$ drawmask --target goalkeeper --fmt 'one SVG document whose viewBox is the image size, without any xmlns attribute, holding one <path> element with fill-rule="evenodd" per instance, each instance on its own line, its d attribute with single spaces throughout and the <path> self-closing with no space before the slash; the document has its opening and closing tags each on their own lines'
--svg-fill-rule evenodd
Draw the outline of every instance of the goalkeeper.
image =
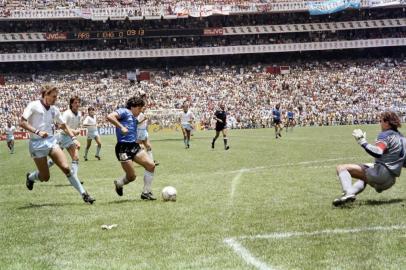
<svg viewBox="0 0 406 270">
<path fill-rule="evenodd" d="M 375 158 L 374 164 L 348 164 L 338 165 L 336 169 L 338 177 L 342 187 L 343 195 L 333 201 L 333 205 L 337 206 L 345 204 L 356 200 L 356 195 L 362 192 L 365 188 L 367 184 L 373 187 L 379 193 L 390 188 L 395 184 L 396 178 L 400 176 L 401 170 L 404 165 L 406 154 L 406 139 L 398 130 L 401 126 L 399 118 L 395 112 L 387 111 L 380 114 L 380 123 L 382 132 L 380 132 L 374 145 L 367 142 L 366 133 L 359 129 L 354 130 L 352 134 L 360 146 L 370 155 Z M 352 178 L 358 179 L 353 185 Z"/>
</svg>

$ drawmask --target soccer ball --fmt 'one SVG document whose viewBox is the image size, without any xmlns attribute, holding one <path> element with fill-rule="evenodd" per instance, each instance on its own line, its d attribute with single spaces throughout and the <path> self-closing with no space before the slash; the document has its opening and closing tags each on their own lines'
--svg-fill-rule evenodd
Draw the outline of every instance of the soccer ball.
<svg viewBox="0 0 406 270">
<path fill-rule="evenodd" d="M 163 201 L 176 201 L 177 192 L 175 188 L 171 186 L 167 186 L 163 188 L 162 193 L 162 197 Z"/>
</svg>

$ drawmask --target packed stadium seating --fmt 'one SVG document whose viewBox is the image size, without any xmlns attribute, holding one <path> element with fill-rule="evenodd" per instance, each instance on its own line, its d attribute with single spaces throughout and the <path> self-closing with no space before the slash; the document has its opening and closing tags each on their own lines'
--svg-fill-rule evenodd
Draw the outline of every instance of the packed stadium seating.
<svg viewBox="0 0 406 270">
<path fill-rule="evenodd" d="M 288 75 L 276 75 L 265 72 L 263 66 L 248 66 L 243 68 L 231 67 L 218 68 L 204 67 L 197 67 L 193 69 L 175 70 L 168 72 L 153 72 L 153 80 L 131 85 L 126 77 L 125 71 L 81 72 L 66 74 L 44 74 L 13 76 L 6 76 L 6 85 L 0 87 L 2 93 L 0 103 L 0 121 L 3 125 L 9 119 L 16 125 L 23 109 L 28 102 L 39 97 L 39 90 L 42 83 L 51 82 L 58 86 L 60 90 L 59 106 L 63 109 L 67 109 L 67 101 L 72 94 L 82 97 L 82 109 L 85 113 L 87 106 L 96 106 L 101 126 L 106 126 L 105 115 L 124 103 L 130 95 L 137 95 L 140 91 L 147 92 L 149 110 L 180 108 L 184 100 L 188 100 L 198 116 L 202 126 L 209 128 L 212 114 L 219 102 L 225 102 L 230 113 L 230 125 L 235 128 L 269 127 L 271 110 L 277 102 L 281 104 L 284 111 L 291 108 L 296 111 L 297 121 L 302 125 L 331 125 L 375 122 L 380 111 L 389 108 L 404 113 L 406 112 L 405 93 L 406 61 L 401 59 L 386 59 L 355 61 L 322 62 L 316 61 L 292 65 Z M 156 119 L 162 126 L 178 120 L 171 118 Z"/>
<path fill-rule="evenodd" d="M 61 90 L 60 107 L 65 110 L 67 98 L 75 93 L 82 98 L 84 111 L 87 106 L 96 106 L 102 127 L 108 124 L 104 119 L 105 115 L 123 103 L 127 97 L 142 91 L 147 92 L 150 110 L 176 109 L 185 100 L 190 101 L 203 127 L 209 128 L 212 113 L 219 101 L 225 101 L 230 112 L 230 125 L 235 128 L 270 127 L 270 112 L 275 103 L 281 103 L 283 110 L 295 109 L 299 125 L 320 125 L 351 124 L 355 122 L 374 123 L 379 111 L 390 108 L 401 113 L 405 112 L 404 96 L 406 71 L 405 56 L 400 54 L 385 58 L 357 60 L 333 60 L 315 59 L 285 63 L 290 69 L 290 74 L 277 75 L 266 72 L 269 61 L 254 65 L 241 62 L 236 66 L 228 64 L 210 65 L 213 56 L 243 53 L 253 53 L 253 46 L 258 53 L 350 49 L 359 50 L 371 47 L 400 47 L 406 45 L 406 8 L 370 8 L 354 9 L 321 16 L 310 16 L 307 10 L 291 12 L 270 12 L 266 10 L 222 16 L 194 17 L 178 13 L 181 7 L 209 5 L 228 7 L 247 8 L 280 3 L 305 1 L 145 1 L 13 1 L 2 0 L 0 4 L 0 9 L 3 16 L 0 26 L 0 76 L 5 80 L 0 85 L 0 127 L 10 120 L 16 125 L 23 108 L 30 101 L 37 98 L 41 84 L 51 82 L 57 85 Z M 152 79 L 131 85 L 125 74 L 131 70 L 120 68 L 110 70 L 102 65 L 84 71 L 88 60 L 128 58 L 152 58 L 163 59 L 161 63 L 176 61 L 182 66 L 182 57 L 207 56 L 207 62 L 201 66 L 171 69 L 161 64 L 151 69 Z M 39 13 L 40 17 L 32 19 L 12 19 L 12 15 L 33 16 L 28 13 L 9 13 L 22 10 L 35 12 L 48 9 L 81 12 L 78 18 L 49 20 L 48 13 Z M 86 13 L 88 9 L 118 10 L 128 8 L 137 11 L 130 16 L 120 17 L 87 17 Z M 79 60 L 60 64 L 65 67 L 50 73 L 41 69 L 56 60 Z M 178 120 L 171 117 L 153 119 L 163 126 Z M 34 70 L 29 74 L 23 73 L 19 74 L 11 73 L 19 63 L 26 70 Z M 155 10 L 149 15 L 159 14 L 154 20 L 143 17 L 148 9 Z M 175 49 L 171 58 L 161 58 L 167 49 Z M 292 47 L 269 48 L 265 46 L 293 43 Z M 215 52 L 204 50 L 198 52 L 198 48 L 222 48 Z M 126 51 L 126 57 L 116 56 L 117 51 Z M 190 54 L 184 54 L 184 48 L 193 49 Z M 85 52 L 90 53 L 78 55 L 69 52 Z M 162 16 L 176 14 L 173 18 Z M 353 40 L 355 43 L 339 43 Z M 144 54 L 138 54 L 142 49 Z"/>
</svg>

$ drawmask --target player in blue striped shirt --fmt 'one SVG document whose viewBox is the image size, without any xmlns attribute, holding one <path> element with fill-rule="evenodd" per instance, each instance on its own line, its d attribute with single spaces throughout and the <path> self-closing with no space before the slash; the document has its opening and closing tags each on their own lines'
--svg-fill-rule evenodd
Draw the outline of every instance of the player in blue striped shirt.
<svg viewBox="0 0 406 270">
<path fill-rule="evenodd" d="M 278 139 L 278 135 L 280 137 L 282 137 L 281 134 L 282 128 L 281 123 L 281 119 L 280 104 L 276 104 L 275 108 L 272 110 L 273 122 L 275 129 L 275 138 Z"/>
<path fill-rule="evenodd" d="M 290 126 L 291 129 L 291 133 L 293 130 L 293 128 L 295 125 L 294 113 L 292 109 L 293 108 L 289 108 L 289 109 L 286 114 L 287 118 L 286 127 L 285 126 L 286 130 L 286 134 L 287 133 Z"/>
<path fill-rule="evenodd" d="M 143 191 L 141 194 L 141 199 L 146 200 L 156 200 L 152 193 L 152 188 L 151 188 L 154 175 L 155 165 L 153 161 L 147 153 L 143 150 L 141 148 L 137 142 L 137 128 L 138 122 L 137 117 L 142 111 L 145 105 L 145 101 L 141 98 L 137 97 L 132 97 L 127 101 L 126 108 L 120 108 L 108 115 L 106 119 L 116 127 L 117 143 L 115 147 L 115 151 L 118 161 L 120 161 L 125 174 L 124 176 L 114 182 L 116 191 L 119 196 L 123 196 L 123 186 L 135 180 L 136 174 L 132 162 L 136 162 L 145 168 L 144 175 L 144 186 Z"/>
</svg>

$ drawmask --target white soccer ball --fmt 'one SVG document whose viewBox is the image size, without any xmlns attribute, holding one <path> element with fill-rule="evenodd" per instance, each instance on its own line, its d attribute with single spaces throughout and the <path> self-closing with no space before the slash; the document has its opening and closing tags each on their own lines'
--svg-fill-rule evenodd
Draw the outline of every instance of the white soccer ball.
<svg viewBox="0 0 406 270">
<path fill-rule="evenodd" d="M 163 201 L 176 201 L 177 191 L 174 187 L 170 186 L 167 186 L 163 188 L 162 193 L 162 197 Z"/>
</svg>

